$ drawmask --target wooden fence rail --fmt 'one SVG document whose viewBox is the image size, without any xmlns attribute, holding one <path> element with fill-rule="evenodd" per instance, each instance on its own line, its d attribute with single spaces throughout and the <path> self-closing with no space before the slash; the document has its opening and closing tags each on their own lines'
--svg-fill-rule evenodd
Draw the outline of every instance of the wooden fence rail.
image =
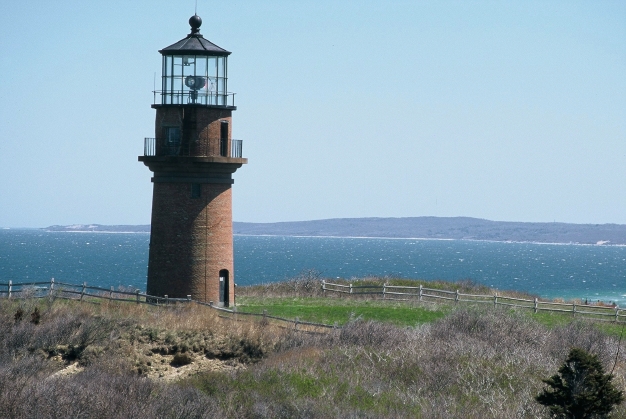
<svg viewBox="0 0 626 419">
<path fill-rule="evenodd" d="M 145 303 L 157 305 L 169 302 L 184 301 L 188 301 L 190 296 L 186 299 L 151 296 L 140 292 L 139 290 L 128 291 L 120 290 L 115 290 L 114 287 L 106 288 L 94 286 L 87 286 L 87 282 L 79 285 L 55 281 L 53 277 L 49 282 L 33 282 L 15 283 L 11 281 L 7 283 L 0 283 L 0 297 L 5 296 L 9 298 L 43 298 L 54 294 L 55 298 L 76 299 L 81 300 L 86 297 L 97 298 L 102 298 L 115 301 L 133 301 L 137 303 Z"/>
<path fill-rule="evenodd" d="M 15 283 L 10 280 L 6 283 L 0 282 L 0 298 L 13 299 L 40 298 L 54 298 L 84 301 L 88 299 L 102 299 L 110 301 L 117 301 L 166 307 L 179 303 L 194 303 L 212 308 L 229 315 L 233 319 L 240 315 L 245 316 L 261 317 L 265 319 L 270 319 L 284 323 L 295 330 L 311 332 L 307 330 L 298 329 L 299 325 L 318 327 L 328 329 L 340 328 L 336 325 L 331 325 L 302 321 L 298 319 L 289 319 L 268 315 L 266 311 L 262 313 L 252 313 L 239 311 L 235 305 L 232 309 L 217 306 L 210 302 L 197 301 L 192 299 L 190 294 L 185 298 L 172 298 L 167 296 L 159 297 L 142 293 L 137 289 L 132 291 L 116 290 L 112 287 L 108 288 L 89 286 L 85 282 L 79 285 L 54 281 L 53 277 L 49 282 L 37 282 Z"/>
<path fill-rule="evenodd" d="M 531 309 L 535 313 L 540 311 L 570 313 L 575 316 L 589 317 L 599 320 L 618 322 L 626 321 L 626 310 L 617 306 L 611 307 L 596 305 L 557 302 L 517 298 L 498 295 L 465 294 L 460 292 L 427 288 L 421 285 L 417 287 L 384 285 L 380 286 L 369 285 L 365 286 L 336 284 L 322 280 L 323 292 L 357 295 L 382 295 L 382 299 L 397 300 L 435 301 L 440 300 L 456 303 L 484 303 L 493 304 L 495 308 L 499 306 Z M 167 306 L 178 303 L 197 303 L 235 316 L 239 315 L 261 317 L 291 324 L 296 328 L 299 324 L 325 328 L 337 328 L 337 326 L 302 321 L 271 316 L 266 313 L 251 313 L 239 311 L 235 306 L 231 309 L 219 307 L 210 302 L 209 303 L 193 300 L 189 294 L 186 298 L 171 298 L 166 295 L 162 297 L 142 293 L 137 289 L 130 291 L 92 286 L 83 283 L 79 285 L 59 282 L 52 279 L 48 282 L 15 283 L 11 281 L 0 283 L 0 298 L 14 299 L 23 298 L 44 298 L 49 297 L 74 300 L 101 299 L 112 301 L 133 302 L 137 304 L 147 304 L 157 306 Z"/>
<path fill-rule="evenodd" d="M 626 310 L 616 305 L 612 307 L 608 306 L 572 303 L 563 303 L 547 301 L 509 297 L 496 294 L 492 295 L 466 294 L 460 292 L 427 288 L 421 285 L 417 287 L 382 284 L 382 286 L 372 285 L 363 286 L 351 284 L 347 285 L 332 283 L 322 280 L 322 292 L 333 292 L 342 294 L 361 295 L 381 295 L 383 299 L 398 300 L 436 301 L 440 300 L 457 303 L 490 303 L 496 307 L 500 306 L 532 309 L 534 313 L 541 311 L 571 313 L 575 316 L 589 317 L 599 320 L 618 322 L 626 321 Z M 366 292 L 360 291 L 367 288 Z"/>
</svg>

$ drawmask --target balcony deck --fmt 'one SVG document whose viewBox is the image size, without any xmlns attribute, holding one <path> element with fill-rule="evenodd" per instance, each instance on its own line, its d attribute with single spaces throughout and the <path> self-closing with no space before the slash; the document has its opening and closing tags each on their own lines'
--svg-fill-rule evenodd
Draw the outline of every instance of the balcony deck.
<svg viewBox="0 0 626 419">
<path fill-rule="evenodd" d="M 179 143 L 166 143 L 158 145 L 155 138 L 146 137 L 144 140 L 144 157 L 162 157 L 167 156 L 186 157 L 242 159 L 247 160 L 242 158 L 242 140 L 231 139 L 230 149 L 222 148 L 219 140 L 206 141 L 201 143 L 193 143 L 189 144 Z"/>
</svg>

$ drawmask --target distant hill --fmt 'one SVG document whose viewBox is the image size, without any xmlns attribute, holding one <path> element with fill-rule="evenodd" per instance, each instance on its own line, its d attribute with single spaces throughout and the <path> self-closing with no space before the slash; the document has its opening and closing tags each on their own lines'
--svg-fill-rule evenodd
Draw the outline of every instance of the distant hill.
<svg viewBox="0 0 626 419">
<path fill-rule="evenodd" d="M 415 238 L 442 239 L 458 239 L 527 242 L 626 245 L 626 225 L 614 224 L 579 224 L 557 223 L 503 222 L 465 217 L 409 217 L 405 218 L 349 218 L 291 222 L 261 223 L 233 222 L 233 234 L 246 235 L 322 236 L 349 237 Z M 111 226 L 95 224 L 86 225 L 79 224 L 67 226 L 52 226 L 42 229 L 48 231 L 150 232 L 150 225 L 117 225 Z"/>
<path fill-rule="evenodd" d="M 412 217 L 408 218 L 351 218 L 290 222 L 268 223 L 254 223 L 234 222 L 234 234 L 251 235 L 323 236 L 354 237 L 414 238 L 445 239 L 461 239 L 526 242 L 598 244 L 626 244 L 626 225 L 610 224 L 531 223 L 527 222 L 503 222 L 465 217 Z"/>
</svg>

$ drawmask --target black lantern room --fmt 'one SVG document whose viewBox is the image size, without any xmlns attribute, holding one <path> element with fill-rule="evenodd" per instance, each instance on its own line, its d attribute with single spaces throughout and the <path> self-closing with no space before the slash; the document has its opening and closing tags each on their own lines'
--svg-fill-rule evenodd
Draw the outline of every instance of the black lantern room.
<svg viewBox="0 0 626 419">
<path fill-rule="evenodd" d="M 185 38 L 159 51 L 162 55 L 162 92 L 156 92 L 161 94 L 161 105 L 194 105 L 205 106 L 234 107 L 234 93 L 229 93 L 227 89 L 227 58 L 231 53 L 206 40 L 198 31 L 203 21 L 199 16 L 195 15 L 188 20 L 191 27 L 191 33 Z"/>
</svg>

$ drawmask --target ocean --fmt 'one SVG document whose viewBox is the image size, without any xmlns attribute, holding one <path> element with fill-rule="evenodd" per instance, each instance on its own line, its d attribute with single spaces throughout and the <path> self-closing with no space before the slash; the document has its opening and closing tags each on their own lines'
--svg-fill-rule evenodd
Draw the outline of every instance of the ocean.
<svg viewBox="0 0 626 419">
<path fill-rule="evenodd" d="M 324 278 L 357 278 L 371 275 L 453 281 L 468 279 L 497 289 L 524 291 L 548 298 L 576 298 L 614 302 L 626 307 L 626 246 L 491 242 L 487 241 L 267 236 L 234 236 L 235 279 L 238 286 L 272 282 L 291 278 L 306 270 L 317 270 Z M 3 229 L 0 233 L 0 282 L 48 281 L 52 277 L 61 282 L 90 284 L 104 287 L 131 286 L 145 291 L 149 237 L 147 233 L 46 232 L 41 230 Z"/>
</svg>

